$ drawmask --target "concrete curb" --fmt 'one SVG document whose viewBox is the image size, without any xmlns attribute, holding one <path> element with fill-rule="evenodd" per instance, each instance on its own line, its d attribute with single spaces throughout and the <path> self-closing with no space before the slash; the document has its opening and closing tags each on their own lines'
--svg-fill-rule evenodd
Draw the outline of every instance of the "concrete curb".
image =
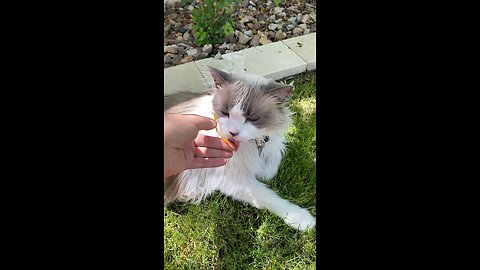
<svg viewBox="0 0 480 270">
<path fill-rule="evenodd" d="M 207 81 L 210 80 L 208 72 L 206 68 L 207 65 L 221 69 L 230 72 L 246 72 L 261 75 L 272 79 L 277 80 L 307 71 L 316 69 L 316 32 L 306 35 L 272 43 L 222 55 L 223 59 L 219 60 L 209 58 L 191 62 L 164 69 L 164 95 L 172 94 L 180 91 L 203 92 L 208 90 Z"/>
</svg>

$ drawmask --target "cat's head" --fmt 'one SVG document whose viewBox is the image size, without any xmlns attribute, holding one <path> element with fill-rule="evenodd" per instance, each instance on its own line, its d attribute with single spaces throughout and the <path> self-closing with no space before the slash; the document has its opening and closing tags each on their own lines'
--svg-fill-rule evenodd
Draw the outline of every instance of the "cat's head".
<svg viewBox="0 0 480 270">
<path fill-rule="evenodd" d="M 269 136 L 274 132 L 282 132 L 287 128 L 290 123 L 290 112 L 284 103 L 294 88 L 289 85 L 282 84 L 266 78 L 251 74 L 237 74 L 229 73 L 210 67 L 209 68 L 214 83 L 213 90 L 213 109 L 218 118 L 219 130 L 223 136 L 242 142 L 254 139 L 261 139 L 265 136 Z"/>
</svg>

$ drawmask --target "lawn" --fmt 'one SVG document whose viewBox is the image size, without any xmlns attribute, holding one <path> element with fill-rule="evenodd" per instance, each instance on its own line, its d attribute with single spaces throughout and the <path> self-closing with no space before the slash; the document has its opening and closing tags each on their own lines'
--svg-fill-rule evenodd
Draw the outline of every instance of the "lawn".
<svg viewBox="0 0 480 270">
<path fill-rule="evenodd" d="M 316 229 L 305 232 L 298 231 L 285 224 L 281 218 L 264 209 L 257 209 L 245 203 L 235 201 L 217 192 L 198 205 L 178 203 L 164 207 L 164 257 L 165 269 L 307 269 L 316 269 Z M 296 75 L 293 79 L 287 80 L 287 84 L 294 80 L 295 89 L 288 103 L 293 115 L 293 124 L 287 131 L 287 153 L 283 160 L 278 173 L 268 185 L 281 196 L 307 209 L 316 217 L 316 168 L 314 160 L 316 156 L 316 83 L 315 72 Z"/>
</svg>

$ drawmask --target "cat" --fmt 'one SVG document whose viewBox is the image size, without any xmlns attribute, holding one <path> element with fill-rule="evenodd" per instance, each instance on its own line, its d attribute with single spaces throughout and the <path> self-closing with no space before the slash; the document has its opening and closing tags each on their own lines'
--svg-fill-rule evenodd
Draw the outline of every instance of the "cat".
<svg viewBox="0 0 480 270">
<path fill-rule="evenodd" d="M 282 218 L 288 225 L 300 230 L 305 230 L 315 227 L 316 220 L 308 211 L 282 198 L 257 179 L 270 180 L 277 174 L 285 149 L 285 130 L 291 123 L 291 113 L 285 105 L 285 101 L 293 90 L 292 86 L 279 83 L 254 74 L 229 73 L 212 67 L 207 67 L 213 79 L 212 92 L 202 93 L 195 93 L 183 92 L 164 97 L 164 113 L 195 114 L 207 117 L 213 118 L 212 111 L 218 116 L 217 123 L 218 131 L 237 146 L 240 141 L 239 147 L 224 167 L 186 170 L 176 175 L 164 179 L 164 200 L 165 204 L 177 201 L 200 203 L 207 196 L 217 190 L 224 194 L 237 200 L 246 202 L 259 209 L 265 208 Z M 206 135 L 219 137 L 214 129 L 209 131 L 200 131 Z"/>
</svg>

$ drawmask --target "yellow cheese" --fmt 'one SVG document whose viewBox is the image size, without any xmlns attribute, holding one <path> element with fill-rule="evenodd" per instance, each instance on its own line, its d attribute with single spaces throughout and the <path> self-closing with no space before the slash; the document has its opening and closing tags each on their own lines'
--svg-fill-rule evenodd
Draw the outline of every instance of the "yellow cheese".
<svg viewBox="0 0 480 270">
<path fill-rule="evenodd" d="M 224 137 L 218 130 L 218 124 L 217 125 L 215 128 L 217 132 L 222 139 L 224 141 L 231 147 L 234 149 L 235 149 L 235 146 L 229 141 L 225 138 Z M 218 123 L 216 114 L 213 111 L 212 113 L 214 117 L 214 121 Z"/>
</svg>

